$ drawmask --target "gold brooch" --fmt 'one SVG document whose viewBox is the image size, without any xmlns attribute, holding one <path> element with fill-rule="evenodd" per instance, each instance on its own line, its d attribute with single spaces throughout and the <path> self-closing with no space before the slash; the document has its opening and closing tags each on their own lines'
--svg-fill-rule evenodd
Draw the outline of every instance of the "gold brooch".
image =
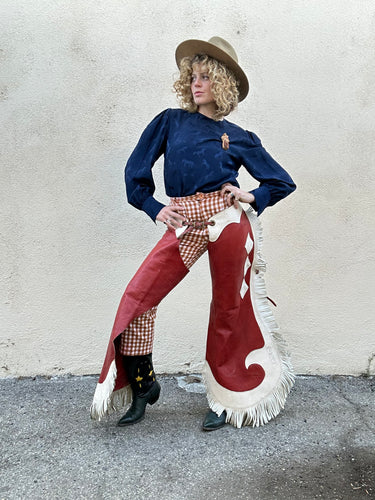
<svg viewBox="0 0 375 500">
<path fill-rule="evenodd" d="M 228 135 L 225 132 L 221 137 L 222 143 L 222 147 L 224 150 L 228 150 L 229 148 L 229 143 L 230 143 Z"/>
</svg>

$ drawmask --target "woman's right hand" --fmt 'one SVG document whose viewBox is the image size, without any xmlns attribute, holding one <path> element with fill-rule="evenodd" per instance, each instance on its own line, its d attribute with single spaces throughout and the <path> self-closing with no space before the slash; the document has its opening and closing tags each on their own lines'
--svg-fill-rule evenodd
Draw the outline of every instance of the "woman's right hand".
<svg viewBox="0 0 375 500">
<path fill-rule="evenodd" d="M 181 228 L 183 223 L 186 219 L 183 214 L 184 208 L 178 205 L 168 205 L 162 208 L 156 217 L 156 221 L 157 220 L 166 224 L 168 228 L 172 228 L 174 229 Z"/>
</svg>

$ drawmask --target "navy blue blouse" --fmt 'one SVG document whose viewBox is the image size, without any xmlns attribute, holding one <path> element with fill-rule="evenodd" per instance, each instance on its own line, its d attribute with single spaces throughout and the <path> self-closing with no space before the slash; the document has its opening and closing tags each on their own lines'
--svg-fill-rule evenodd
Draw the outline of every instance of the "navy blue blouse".
<svg viewBox="0 0 375 500">
<path fill-rule="evenodd" d="M 239 187 L 237 180 L 239 168 L 243 165 L 252 177 L 260 182 L 259 187 L 250 192 L 255 196 L 255 201 L 252 205 L 260 215 L 267 206 L 271 206 L 295 190 L 296 186 L 286 171 L 266 152 L 257 136 L 226 120 L 216 121 L 197 112 L 191 113 L 181 109 L 167 109 L 155 117 L 144 131 L 125 168 L 125 178 L 128 201 L 133 206 L 144 211 L 155 221 L 157 215 L 164 206 L 153 197 L 155 186 L 152 175 L 152 168 L 157 159 L 164 153 L 164 179 L 166 194 L 170 197 L 188 196 L 200 192 L 210 192 L 218 190 L 227 182 Z M 228 150 L 223 150 L 221 137 L 225 132 L 228 136 L 230 142 Z"/>
</svg>

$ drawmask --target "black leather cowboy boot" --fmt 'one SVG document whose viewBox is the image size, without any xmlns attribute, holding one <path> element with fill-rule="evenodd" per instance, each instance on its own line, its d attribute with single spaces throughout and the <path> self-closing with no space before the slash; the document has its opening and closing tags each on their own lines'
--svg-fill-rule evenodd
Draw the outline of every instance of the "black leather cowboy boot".
<svg viewBox="0 0 375 500">
<path fill-rule="evenodd" d="M 133 400 L 131 405 L 127 412 L 118 422 L 118 426 L 127 426 L 141 421 L 144 417 L 147 404 L 153 404 L 158 400 L 160 393 L 160 384 L 156 381 L 152 363 L 152 354 L 138 356 L 124 356 L 124 364 L 133 393 Z"/>
<path fill-rule="evenodd" d="M 221 428 L 226 425 L 226 419 L 227 415 L 225 410 L 222 412 L 220 416 L 219 416 L 214 412 L 211 410 L 209 410 L 204 419 L 202 427 L 204 431 L 212 431 Z"/>
</svg>

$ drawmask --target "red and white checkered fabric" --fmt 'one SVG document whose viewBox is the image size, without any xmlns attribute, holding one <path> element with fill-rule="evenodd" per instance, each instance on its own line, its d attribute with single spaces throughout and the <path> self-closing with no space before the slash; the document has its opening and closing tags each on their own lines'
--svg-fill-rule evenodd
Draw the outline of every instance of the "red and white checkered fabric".
<svg viewBox="0 0 375 500">
<path fill-rule="evenodd" d="M 197 221 L 202 222 L 207 221 L 215 214 L 223 210 L 227 207 L 223 198 L 220 194 L 220 191 L 209 193 L 199 193 L 186 197 L 171 198 L 171 204 L 178 205 L 184 208 L 184 215 L 188 222 Z M 203 229 L 192 229 L 182 236 L 179 248 L 181 257 L 187 268 L 191 267 L 207 249 L 207 245 L 209 240 L 208 235 L 208 228 L 206 227 Z"/>
<path fill-rule="evenodd" d="M 133 320 L 121 335 L 120 351 L 122 355 L 130 356 L 150 354 L 152 351 L 154 336 L 154 327 L 157 307 L 152 308 Z M 199 193 L 186 197 L 171 198 L 170 204 L 179 205 L 185 209 L 184 215 L 188 222 L 198 221 L 200 222 L 207 221 L 215 214 L 227 208 L 227 206 L 219 191 L 209 193 Z M 188 269 L 192 266 L 207 249 L 207 245 L 209 240 L 207 226 L 203 229 L 199 229 L 193 228 L 182 236 L 180 240 L 179 249 L 182 260 Z"/>
<path fill-rule="evenodd" d="M 153 341 L 154 337 L 154 329 L 157 307 L 155 306 L 138 317 L 133 320 L 121 335 L 120 351 L 122 355 L 131 356 L 148 354 L 152 352 Z"/>
</svg>

